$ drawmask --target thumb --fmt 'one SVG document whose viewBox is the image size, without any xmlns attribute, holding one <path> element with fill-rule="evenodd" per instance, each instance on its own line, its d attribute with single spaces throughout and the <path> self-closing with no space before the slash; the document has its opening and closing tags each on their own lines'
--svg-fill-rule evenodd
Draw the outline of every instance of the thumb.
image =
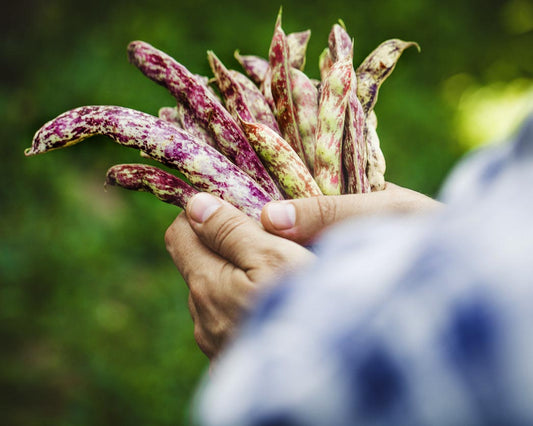
<svg viewBox="0 0 533 426">
<path fill-rule="evenodd" d="M 263 207 L 261 219 L 264 228 L 269 232 L 296 242 L 303 245 L 307 245 L 317 238 L 325 229 L 334 224 L 358 213 L 360 209 L 358 194 L 339 196 L 321 196 L 283 201 L 276 201 L 270 202 Z"/>
<path fill-rule="evenodd" d="M 385 190 L 363 194 L 353 194 L 334 196 L 321 196 L 283 201 L 278 201 L 267 203 L 262 210 L 261 221 L 266 231 L 304 245 L 311 243 L 328 227 L 349 217 L 391 213 L 412 213 L 432 209 L 440 203 L 424 195 L 387 182 Z"/>
<path fill-rule="evenodd" d="M 186 207 L 187 218 L 191 227 L 204 245 L 239 268 L 248 269 L 255 250 L 260 250 L 263 245 L 267 244 L 262 237 L 261 231 L 267 239 L 274 237 L 262 231 L 261 225 L 233 206 L 208 193 L 200 192 L 190 199 Z"/>
</svg>

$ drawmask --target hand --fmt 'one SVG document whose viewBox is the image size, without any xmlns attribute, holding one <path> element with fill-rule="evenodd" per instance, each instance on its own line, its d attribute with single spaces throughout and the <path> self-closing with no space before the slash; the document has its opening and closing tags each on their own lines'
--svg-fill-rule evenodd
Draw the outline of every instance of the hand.
<svg viewBox="0 0 533 426">
<path fill-rule="evenodd" d="M 260 224 L 225 202 L 206 193 L 200 193 L 191 199 L 185 213 L 180 214 L 168 229 L 165 235 L 166 246 L 173 260 L 189 287 L 189 307 L 194 323 L 195 338 L 200 349 L 212 360 L 217 355 L 232 336 L 239 321 L 252 305 L 254 295 L 257 291 L 273 282 L 278 275 L 300 266 L 313 259 L 311 252 L 291 241 L 267 233 Z"/>
<path fill-rule="evenodd" d="M 265 229 L 271 233 L 304 245 L 310 244 L 327 228 L 333 224 L 352 217 L 392 213 L 403 213 L 408 214 L 425 212 L 440 207 L 441 203 L 417 192 L 389 183 L 384 190 L 365 194 L 357 194 L 333 196 L 323 196 L 285 201 L 277 201 L 268 203 L 262 210 L 261 221 Z"/>
</svg>

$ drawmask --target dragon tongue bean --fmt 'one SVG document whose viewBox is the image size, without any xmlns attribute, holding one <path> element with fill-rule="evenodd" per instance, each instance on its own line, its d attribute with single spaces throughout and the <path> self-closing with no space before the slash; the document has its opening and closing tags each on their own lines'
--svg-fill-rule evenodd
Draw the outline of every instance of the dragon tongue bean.
<svg viewBox="0 0 533 426">
<path fill-rule="evenodd" d="M 334 24 L 329 34 L 328 41 L 329 52 L 331 55 L 331 60 L 334 62 L 344 59 L 346 57 L 352 57 L 353 45 L 352 40 L 346 31 L 345 27 L 338 24 Z"/>
<path fill-rule="evenodd" d="M 322 194 L 318 186 L 304 163 L 287 142 L 278 134 L 266 125 L 259 123 L 251 123 L 242 121 L 241 123 L 245 132 L 253 147 L 271 172 L 276 178 L 279 185 L 289 198 L 301 198 L 320 195 Z"/>
<path fill-rule="evenodd" d="M 196 189 L 179 178 L 159 168 L 143 164 L 119 164 L 113 166 L 107 171 L 105 185 L 119 186 L 126 189 L 138 191 L 145 191 L 151 193 L 164 202 L 184 208 L 192 196 L 199 192 Z"/>
<path fill-rule="evenodd" d="M 391 74 L 404 50 L 414 45 L 420 51 L 419 45 L 414 42 L 408 42 L 397 39 L 391 39 L 382 43 L 372 52 L 367 57 L 359 66 L 356 71 L 358 82 L 358 91 L 357 93 L 363 107 L 365 114 L 368 114 L 373 108 L 377 100 L 379 88 L 386 78 Z"/>
<path fill-rule="evenodd" d="M 230 74 L 240 87 L 246 102 L 253 116 L 257 122 L 263 123 L 277 132 L 281 134 L 278 124 L 268 102 L 265 97 L 259 89 L 250 79 L 240 72 L 233 70 L 229 70 Z"/>
<path fill-rule="evenodd" d="M 246 73 L 258 86 L 264 81 L 267 71 L 269 67 L 269 62 L 265 59 L 255 55 L 240 55 L 240 53 L 237 49 L 234 53 L 234 56 L 238 62 L 239 62 Z"/>
<path fill-rule="evenodd" d="M 214 148 L 194 138 L 174 125 L 156 117 L 139 111 L 117 106 L 86 106 L 65 112 L 47 123 L 36 132 L 32 145 L 25 153 L 29 156 L 72 145 L 94 135 L 106 135 L 121 145 L 145 151 L 150 157 L 182 172 L 197 189 L 213 193 L 244 210 L 255 211 L 272 199 L 258 184 Z"/>
<path fill-rule="evenodd" d="M 299 32 L 291 33 L 286 36 L 287 40 L 287 44 L 289 61 L 289 65 L 294 68 L 304 71 L 303 70 L 305 66 L 307 46 L 311 35 L 311 31 L 309 30 Z"/>
<path fill-rule="evenodd" d="M 185 67 L 165 53 L 142 41 L 131 42 L 128 47 L 129 59 L 136 66 L 149 78 L 166 88 L 176 97 L 177 101 L 183 103 L 189 107 L 203 127 L 211 131 L 217 144 L 218 149 L 228 158 L 260 184 L 263 189 L 274 199 L 281 199 L 282 196 L 274 182 L 249 144 L 238 124 L 215 96 Z"/>
<path fill-rule="evenodd" d="M 342 144 L 344 132 L 346 113 L 352 78 L 352 62 L 350 57 L 333 64 L 323 83 L 319 102 L 314 169 L 314 176 L 320 188 L 325 195 L 339 195 L 344 192 L 343 183 L 344 179 L 342 171 Z"/>
<path fill-rule="evenodd" d="M 274 33 L 269 52 L 269 59 L 272 76 L 271 88 L 274 101 L 277 120 L 283 136 L 303 161 L 306 162 L 304 150 L 298 129 L 291 90 L 290 73 L 290 68 L 288 54 L 288 48 L 286 36 L 281 26 L 281 9 L 275 25 Z"/>
<path fill-rule="evenodd" d="M 352 67 L 352 85 L 350 89 L 349 100 L 346 111 L 345 130 L 345 136 L 343 141 L 342 152 L 343 166 L 345 181 L 345 193 L 365 193 L 370 192 L 370 187 L 366 173 L 367 169 L 367 147 L 365 139 L 365 117 L 362 106 L 357 96 L 357 81 L 355 76 L 355 72 Z"/>
</svg>

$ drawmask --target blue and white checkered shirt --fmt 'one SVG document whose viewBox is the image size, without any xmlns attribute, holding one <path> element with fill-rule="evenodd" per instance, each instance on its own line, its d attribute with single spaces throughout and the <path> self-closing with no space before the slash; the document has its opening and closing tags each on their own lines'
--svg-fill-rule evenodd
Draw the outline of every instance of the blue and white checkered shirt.
<svg viewBox="0 0 533 426">
<path fill-rule="evenodd" d="M 511 142 L 478 151 L 464 160 L 450 177 L 440 197 L 447 206 L 436 213 L 413 217 L 379 217 L 355 220 L 336 227 L 315 247 L 319 259 L 305 271 L 285 279 L 275 290 L 263 298 L 234 343 L 221 358 L 212 377 L 206 378 L 195 403 L 198 422 L 207 425 L 488 425 L 533 425 L 533 116 Z"/>
</svg>

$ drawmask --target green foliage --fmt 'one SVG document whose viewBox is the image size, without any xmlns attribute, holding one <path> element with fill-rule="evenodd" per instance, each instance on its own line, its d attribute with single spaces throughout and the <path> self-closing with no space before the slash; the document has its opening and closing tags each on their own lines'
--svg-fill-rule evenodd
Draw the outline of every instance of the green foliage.
<svg viewBox="0 0 533 426">
<path fill-rule="evenodd" d="M 239 68 L 232 53 L 267 55 L 278 6 L 264 2 L 218 1 L 198 0 L 194 2 L 76 2 L 53 0 L 8 3 L 1 45 L 0 127 L 2 134 L 0 179 L 0 300 L 2 425 L 169 425 L 187 423 L 190 399 L 207 362 L 194 343 L 191 320 L 187 310 L 187 288 L 164 249 L 163 234 L 179 211 L 147 195 L 111 188 L 104 192 L 103 181 L 106 169 L 115 163 L 140 161 L 137 152 L 120 147 L 103 138 L 95 138 L 69 149 L 31 158 L 22 156 L 34 133 L 43 123 L 68 109 L 87 104 L 116 104 L 156 114 L 160 106 L 174 104 L 171 96 L 128 64 L 125 48 L 130 40 L 141 39 L 163 49 L 196 73 L 209 75 L 206 51 L 211 48 L 228 67 Z M 355 61 L 360 62 L 379 42 L 395 37 L 417 41 L 423 49 L 419 55 L 413 48 L 405 52 L 393 74 L 382 88 L 376 109 L 379 120 L 378 130 L 388 165 L 387 180 L 435 195 L 446 174 L 465 149 L 454 126 L 456 107 L 463 91 L 450 95 L 444 92 L 452 76 L 461 74 L 479 86 L 520 79 L 531 82 L 533 78 L 532 36 L 533 20 L 529 3 L 521 0 L 452 2 L 383 0 L 371 1 L 283 1 L 283 26 L 287 32 L 312 29 L 305 72 L 318 78 L 317 62 L 332 24 L 342 18 L 356 42 Z"/>
</svg>

